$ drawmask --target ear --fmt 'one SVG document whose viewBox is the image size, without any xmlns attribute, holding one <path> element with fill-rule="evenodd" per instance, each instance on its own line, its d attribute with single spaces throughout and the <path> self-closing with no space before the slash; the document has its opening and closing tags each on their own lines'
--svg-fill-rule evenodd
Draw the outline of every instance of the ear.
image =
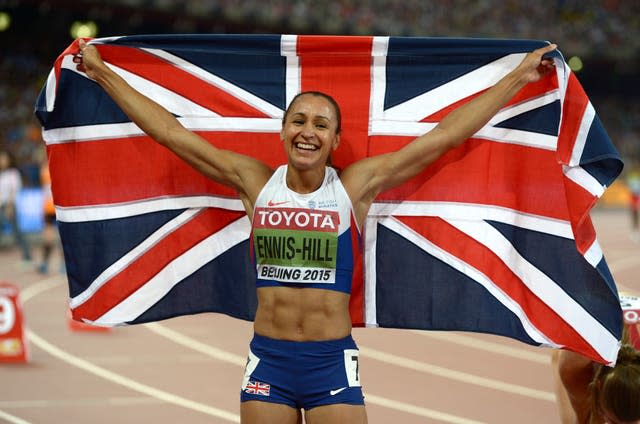
<svg viewBox="0 0 640 424">
<path fill-rule="evenodd" d="M 283 141 L 285 140 L 284 131 L 284 130 L 283 128 L 280 132 L 280 140 Z"/>
<path fill-rule="evenodd" d="M 340 143 L 340 134 L 337 134 L 334 139 L 332 148 L 335 150 L 337 149 Z"/>
</svg>

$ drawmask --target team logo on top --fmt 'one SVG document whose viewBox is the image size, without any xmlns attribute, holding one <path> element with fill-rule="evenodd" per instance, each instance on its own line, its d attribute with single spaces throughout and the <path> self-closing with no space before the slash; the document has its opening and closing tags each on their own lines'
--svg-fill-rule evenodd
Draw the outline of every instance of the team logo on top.
<svg viewBox="0 0 640 424">
<path fill-rule="evenodd" d="M 339 227 L 340 222 L 339 213 L 335 211 L 311 211 L 307 209 L 295 208 L 256 208 L 255 212 L 254 228 L 262 228 L 321 231 L 326 232 L 337 232 Z"/>
</svg>

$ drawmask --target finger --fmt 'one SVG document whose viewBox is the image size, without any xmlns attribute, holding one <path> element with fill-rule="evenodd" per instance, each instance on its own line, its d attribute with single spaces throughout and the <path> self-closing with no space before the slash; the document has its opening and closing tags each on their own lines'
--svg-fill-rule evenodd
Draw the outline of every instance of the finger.
<svg viewBox="0 0 640 424">
<path fill-rule="evenodd" d="M 543 55 L 552 51 L 554 51 L 557 47 L 557 45 L 552 43 L 537 50 L 537 52 Z"/>
</svg>

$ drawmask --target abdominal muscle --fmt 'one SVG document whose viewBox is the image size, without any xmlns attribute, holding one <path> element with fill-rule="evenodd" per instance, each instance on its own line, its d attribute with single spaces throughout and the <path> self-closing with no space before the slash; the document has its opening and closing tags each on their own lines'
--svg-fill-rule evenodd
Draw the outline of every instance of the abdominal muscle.
<svg viewBox="0 0 640 424">
<path fill-rule="evenodd" d="M 282 287 L 262 287 L 257 289 L 258 306 L 254 323 L 254 330 L 256 334 L 275 339 L 298 341 L 315 341 L 339 339 L 348 336 L 351 332 L 351 320 L 349 314 L 349 294 L 329 290 L 310 288 Z"/>
</svg>

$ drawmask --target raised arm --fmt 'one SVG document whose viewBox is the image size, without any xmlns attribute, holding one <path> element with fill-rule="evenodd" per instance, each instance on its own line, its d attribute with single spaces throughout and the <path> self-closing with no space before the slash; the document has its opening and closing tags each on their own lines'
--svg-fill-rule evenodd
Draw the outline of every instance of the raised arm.
<svg viewBox="0 0 640 424">
<path fill-rule="evenodd" d="M 80 53 L 73 58 L 79 70 L 84 72 L 101 86 L 133 122 L 158 143 L 168 148 L 204 175 L 222 184 L 233 187 L 238 193 L 248 213 L 252 214 L 255 200 L 259 192 L 273 172 L 267 165 L 253 158 L 230 151 L 217 148 L 198 135 L 183 127 L 177 119 L 162 106 L 138 92 L 104 63 L 96 47 L 88 44 L 83 39 L 79 40 Z"/>
<path fill-rule="evenodd" d="M 519 66 L 504 77 L 492 87 L 481 95 L 450 113 L 431 131 L 417 138 L 398 151 L 362 160 L 345 169 L 340 177 L 351 197 L 359 223 L 363 222 L 371 204 L 377 195 L 381 192 L 399 185 L 420 173 L 427 166 L 451 149 L 459 145 L 479 130 L 521 89 L 528 83 L 537 81 L 552 70 L 553 62 L 549 59 L 543 59 L 543 55 L 555 49 L 556 45 L 552 44 L 527 54 Z"/>
</svg>

